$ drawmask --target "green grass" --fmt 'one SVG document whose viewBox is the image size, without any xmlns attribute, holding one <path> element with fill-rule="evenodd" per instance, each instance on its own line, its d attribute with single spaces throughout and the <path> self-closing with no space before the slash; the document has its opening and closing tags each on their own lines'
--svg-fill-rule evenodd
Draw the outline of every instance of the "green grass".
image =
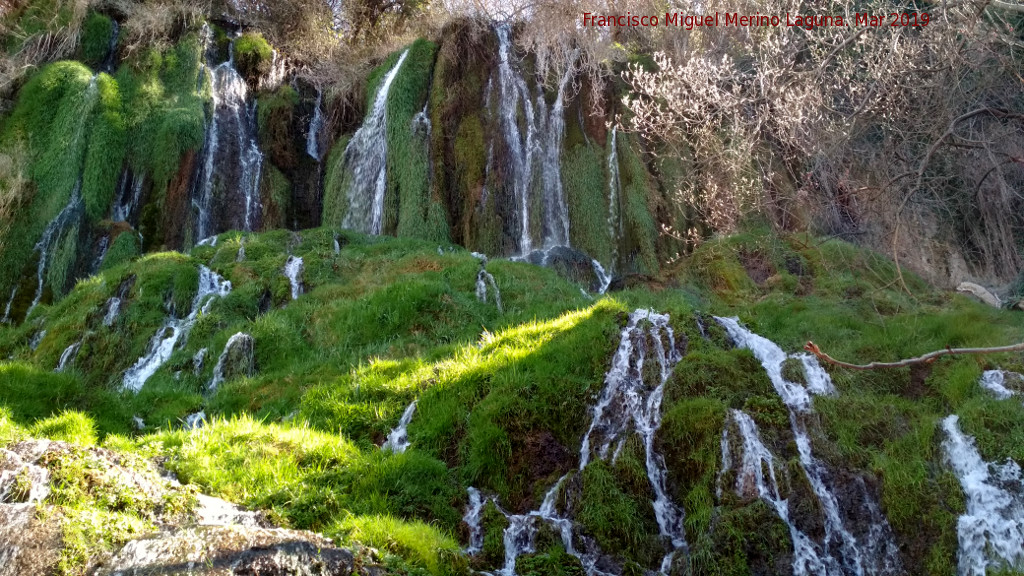
<svg viewBox="0 0 1024 576">
<path fill-rule="evenodd" d="M 55 304 L 41 306 L 28 323 L 0 328 L 0 377 L 0 440 L 34 435 L 104 444 L 140 454 L 161 455 L 182 480 L 207 492 L 265 511 L 286 526 L 321 531 L 341 543 L 376 546 L 391 569 L 409 573 L 453 574 L 501 566 L 504 517 L 492 504 L 485 511 L 485 552 L 470 560 L 457 553 L 466 540 L 461 520 L 469 485 L 496 496 L 503 509 L 516 513 L 534 509 L 559 476 L 577 469 L 576 455 L 626 315 L 639 306 L 670 313 L 676 336 L 687 341 L 687 353 L 666 384 L 657 446 L 667 462 L 670 494 L 684 508 L 691 551 L 688 569 L 697 574 L 785 571 L 790 545 L 787 529 L 764 502 L 717 494 L 721 436 L 727 409 L 742 409 L 753 417 L 774 455 L 781 490 L 793 499 L 793 516 L 813 524 L 820 511 L 796 458 L 788 414 L 754 356 L 733 348 L 710 315 L 738 315 L 749 327 L 794 353 L 809 339 L 837 358 L 853 361 L 892 360 L 950 346 L 1006 344 L 1020 335 L 1018 315 L 983 307 L 961 297 L 923 290 L 914 298 L 897 291 L 891 262 L 839 242 L 753 232 L 707 244 L 683 264 L 660 292 L 636 288 L 591 302 L 551 270 L 496 259 L 487 264 L 502 290 L 505 313 L 474 298 L 477 261 L 464 250 L 438 252 L 436 242 L 367 236 L 324 228 L 300 232 L 224 233 L 215 246 L 196 247 L 190 254 L 158 253 L 112 263 Z M 1018 402 L 992 400 L 976 384 L 982 370 L 999 365 L 1019 369 L 1019 357 L 997 356 L 938 360 L 926 378 L 913 380 L 907 370 L 857 372 L 830 368 L 839 396 L 815 398 L 818 417 L 811 427 L 815 455 L 837 473 L 863 475 L 877 492 L 912 573 L 943 574 L 956 566 L 956 518 L 963 509 L 963 494 L 942 459 L 939 419 L 956 412 L 987 460 L 1024 459 L 1024 410 Z M 634 436 L 614 463 L 596 461 L 569 477 L 560 507 L 571 506 L 582 530 L 635 574 L 654 567 L 661 557 L 642 445 Z M 191 308 L 200 262 L 232 281 L 233 291 L 200 315 L 187 339 L 137 395 L 120 393 L 121 374 L 142 354 L 171 309 L 181 317 Z M 255 341 L 255 374 L 232 377 L 211 394 L 205 392 L 217 357 L 235 332 L 249 333 Z M 580 574 L 554 534 L 541 530 L 536 553 L 520 558 L 519 572 L 533 574 Z M 411 448 L 404 454 L 383 453 L 378 447 L 413 399 L 418 406 L 409 429 Z M 282 269 L 289 253 L 304 257 L 306 292 L 294 302 Z M 105 301 L 123 288 L 130 295 L 112 328 L 102 324 Z M 95 551 L 81 542 L 117 540 L 81 531 L 69 553 L 78 563 Z M 80 339 L 82 350 L 69 372 L 52 373 L 62 350 Z M 211 415 L 206 428 L 181 432 L 177 421 L 199 408 Z M 128 535 L 147 528 L 147 516 L 141 515 L 117 529 Z M 784 371 L 792 380 L 804 379 L 801 366 L 789 362 Z M 692 311 L 702 310 L 707 339 L 699 333 Z M 206 363 L 197 372 L 191 359 L 205 347 Z M 132 433 L 132 416 L 145 420 L 145 431 Z M 759 285 L 747 269 L 771 271 Z M 48 331 L 34 351 L 28 344 L 41 329 Z M 245 259 L 235 258 L 244 240 Z"/>
</svg>

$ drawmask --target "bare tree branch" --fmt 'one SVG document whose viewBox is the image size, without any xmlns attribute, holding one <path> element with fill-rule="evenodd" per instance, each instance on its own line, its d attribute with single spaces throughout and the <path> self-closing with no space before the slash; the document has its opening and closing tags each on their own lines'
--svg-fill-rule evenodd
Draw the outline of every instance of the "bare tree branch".
<svg viewBox="0 0 1024 576">
<path fill-rule="evenodd" d="M 837 360 L 820 350 L 818 346 L 809 340 L 803 349 L 813 354 L 819 359 L 831 364 L 857 370 L 865 370 L 903 367 L 920 364 L 928 364 L 943 356 L 952 355 L 981 355 L 1007 352 L 1024 351 L 1024 342 L 1006 346 L 981 348 L 947 348 L 931 352 L 918 357 L 891 362 L 873 362 L 861 365 L 849 363 Z"/>
</svg>

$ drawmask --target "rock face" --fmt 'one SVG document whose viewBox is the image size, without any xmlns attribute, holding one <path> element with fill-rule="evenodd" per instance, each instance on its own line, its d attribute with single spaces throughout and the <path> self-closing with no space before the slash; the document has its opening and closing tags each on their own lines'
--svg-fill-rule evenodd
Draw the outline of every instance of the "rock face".
<svg viewBox="0 0 1024 576">
<path fill-rule="evenodd" d="M 195 526 L 132 541 L 125 545 L 109 563 L 96 573 L 101 576 L 146 576 L 160 574 L 216 575 L 317 576 L 346 576 L 353 573 L 354 557 L 349 551 L 333 547 L 329 540 L 308 532 L 234 525 L 230 526 Z"/>
<path fill-rule="evenodd" d="M 93 507 L 99 513 L 120 511 L 126 493 L 133 497 L 132 510 L 137 517 L 148 521 L 152 529 L 128 536 L 86 559 L 83 573 L 111 576 L 182 574 L 198 575 L 347 576 L 358 570 L 352 552 L 334 547 L 330 540 L 314 533 L 271 527 L 261 513 L 248 511 L 221 499 L 206 496 L 161 475 L 151 461 L 109 450 L 46 440 L 28 440 L 0 449 L 0 576 L 53 573 L 65 547 L 66 526 L 70 517 L 65 509 L 67 487 L 58 483 L 73 482 L 87 495 L 77 505 Z M 89 498 L 94 491 L 99 498 Z"/>
</svg>

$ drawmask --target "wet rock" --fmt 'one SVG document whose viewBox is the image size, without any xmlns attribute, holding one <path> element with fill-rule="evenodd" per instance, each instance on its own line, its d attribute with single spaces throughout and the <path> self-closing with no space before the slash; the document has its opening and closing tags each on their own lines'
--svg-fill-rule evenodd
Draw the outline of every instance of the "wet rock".
<svg viewBox="0 0 1024 576">
<path fill-rule="evenodd" d="M 550 267 L 563 277 L 586 286 L 592 292 L 598 292 L 601 288 L 601 280 L 596 272 L 592 259 L 578 250 L 565 246 L 558 246 L 543 250 L 534 250 L 521 259 L 538 266 Z"/>
</svg>

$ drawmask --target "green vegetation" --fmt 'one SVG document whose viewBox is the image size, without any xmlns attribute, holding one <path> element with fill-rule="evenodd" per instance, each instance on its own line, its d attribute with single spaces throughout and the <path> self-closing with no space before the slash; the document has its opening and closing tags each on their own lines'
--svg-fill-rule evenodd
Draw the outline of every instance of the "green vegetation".
<svg viewBox="0 0 1024 576">
<path fill-rule="evenodd" d="M 259 32 L 245 32 L 235 39 L 233 45 L 235 64 L 239 72 L 250 84 L 255 85 L 258 79 L 271 71 L 274 56 L 273 49 Z"/>
<path fill-rule="evenodd" d="M 114 32 L 114 22 L 109 16 L 90 10 L 82 24 L 81 56 L 80 60 L 94 69 L 99 69 L 108 54 L 111 38 Z"/>
<path fill-rule="evenodd" d="M 781 571 L 789 560 L 789 533 L 769 506 L 730 493 L 733 473 L 719 477 L 721 436 L 727 408 L 743 409 L 754 418 L 767 445 L 777 454 L 776 470 L 782 490 L 794 498 L 795 517 L 815 518 L 817 506 L 797 464 L 787 412 L 752 354 L 733 348 L 705 314 L 705 339 L 692 319 L 693 306 L 721 315 L 735 315 L 790 351 L 811 338 L 831 354 L 851 361 L 905 357 L 949 345 L 983 345 L 1007 342 L 1019 326 L 1015 316 L 931 291 L 917 301 L 892 289 L 892 263 L 834 240 L 811 247 L 809 239 L 752 233 L 703 246 L 684 266 L 684 288 L 655 293 L 635 289 L 591 303 L 550 270 L 500 260 L 488 265 L 503 291 L 505 314 L 473 297 L 476 260 L 463 250 L 438 254 L 434 242 L 366 237 L 327 228 L 293 234 L 283 231 L 244 235 L 245 258 L 236 262 L 242 235 L 231 232 L 189 254 L 155 254 L 111 265 L 21 326 L 0 329 L 0 352 L 16 358 L 0 366 L 0 438 L 40 435 L 92 445 L 98 437 L 130 452 L 162 455 L 178 477 L 202 490 L 268 512 L 279 523 L 381 548 L 390 566 L 446 575 L 503 564 L 504 516 L 490 503 L 484 513 L 484 551 L 472 560 L 461 556 L 461 519 L 469 485 L 495 495 L 504 509 L 531 510 L 557 478 L 571 469 L 626 312 L 642 305 L 669 312 L 688 351 L 666 386 L 657 445 L 667 461 L 673 498 L 685 508 L 693 573 Z M 840 395 L 815 399 L 821 425 L 813 431 L 816 454 L 832 468 L 862 475 L 875 487 L 905 553 L 908 570 L 947 574 L 955 564 L 955 520 L 964 503 L 957 482 L 942 462 L 937 421 L 955 411 L 987 459 L 1020 458 L 1024 411 L 1018 403 L 991 400 L 975 385 L 983 365 L 970 358 L 941 360 L 926 379 L 916 383 L 906 371 L 831 371 Z M 656 564 L 663 553 L 652 511 L 642 443 L 634 436 L 614 462 L 596 460 L 566 482 L 579 486 L 571 506 L 582 530 L 637 571 Z M 200 261 L 232 281 L 233 291 L 201 313 L 187 340 L 137 395 L 120 392 L 120 374 L 141 355 L 171 309 L 183 317 L 191 307 Z M 236 376 L 207 393 L 213 363 L 231 334 L 242 331 L 254 336 L 256 374 Z M 537 552 L 520 559 L 523 574 L 578 574 L 580 567 L 545 528 L 538 536 Z M 390 454 L 377 448 L 411 401 L 418 401 L 406 454 Z M 283 268 L 288 251 L 306 259 L 305 294 L 293 302 Z M 103 303 L 127 282 L 129 297 L 113 327 L 102 326 Z M 62 350 L 79 339 L 83 348 L 68 372 L 51 373 Z M 213 416 L 199 431 L 181 431 L 175 422 L 200 408 Z M 147 515 L 140 513 L 123 528 L 126 535 L 145 529 Z M 132 415 L 144 419 L 146 431 L 127 441 Z M 77 563 L 95 551 L 74 544 L 67 553 Z M 802 366 L 789 363 L 784 370 L 793 381 L 803 378 Z M 197 370 L 192 359 L 203 348 L 208 360 Z M 34 350 L 27 345 L 40 329 L 48 330 Z"/>
</svg>

